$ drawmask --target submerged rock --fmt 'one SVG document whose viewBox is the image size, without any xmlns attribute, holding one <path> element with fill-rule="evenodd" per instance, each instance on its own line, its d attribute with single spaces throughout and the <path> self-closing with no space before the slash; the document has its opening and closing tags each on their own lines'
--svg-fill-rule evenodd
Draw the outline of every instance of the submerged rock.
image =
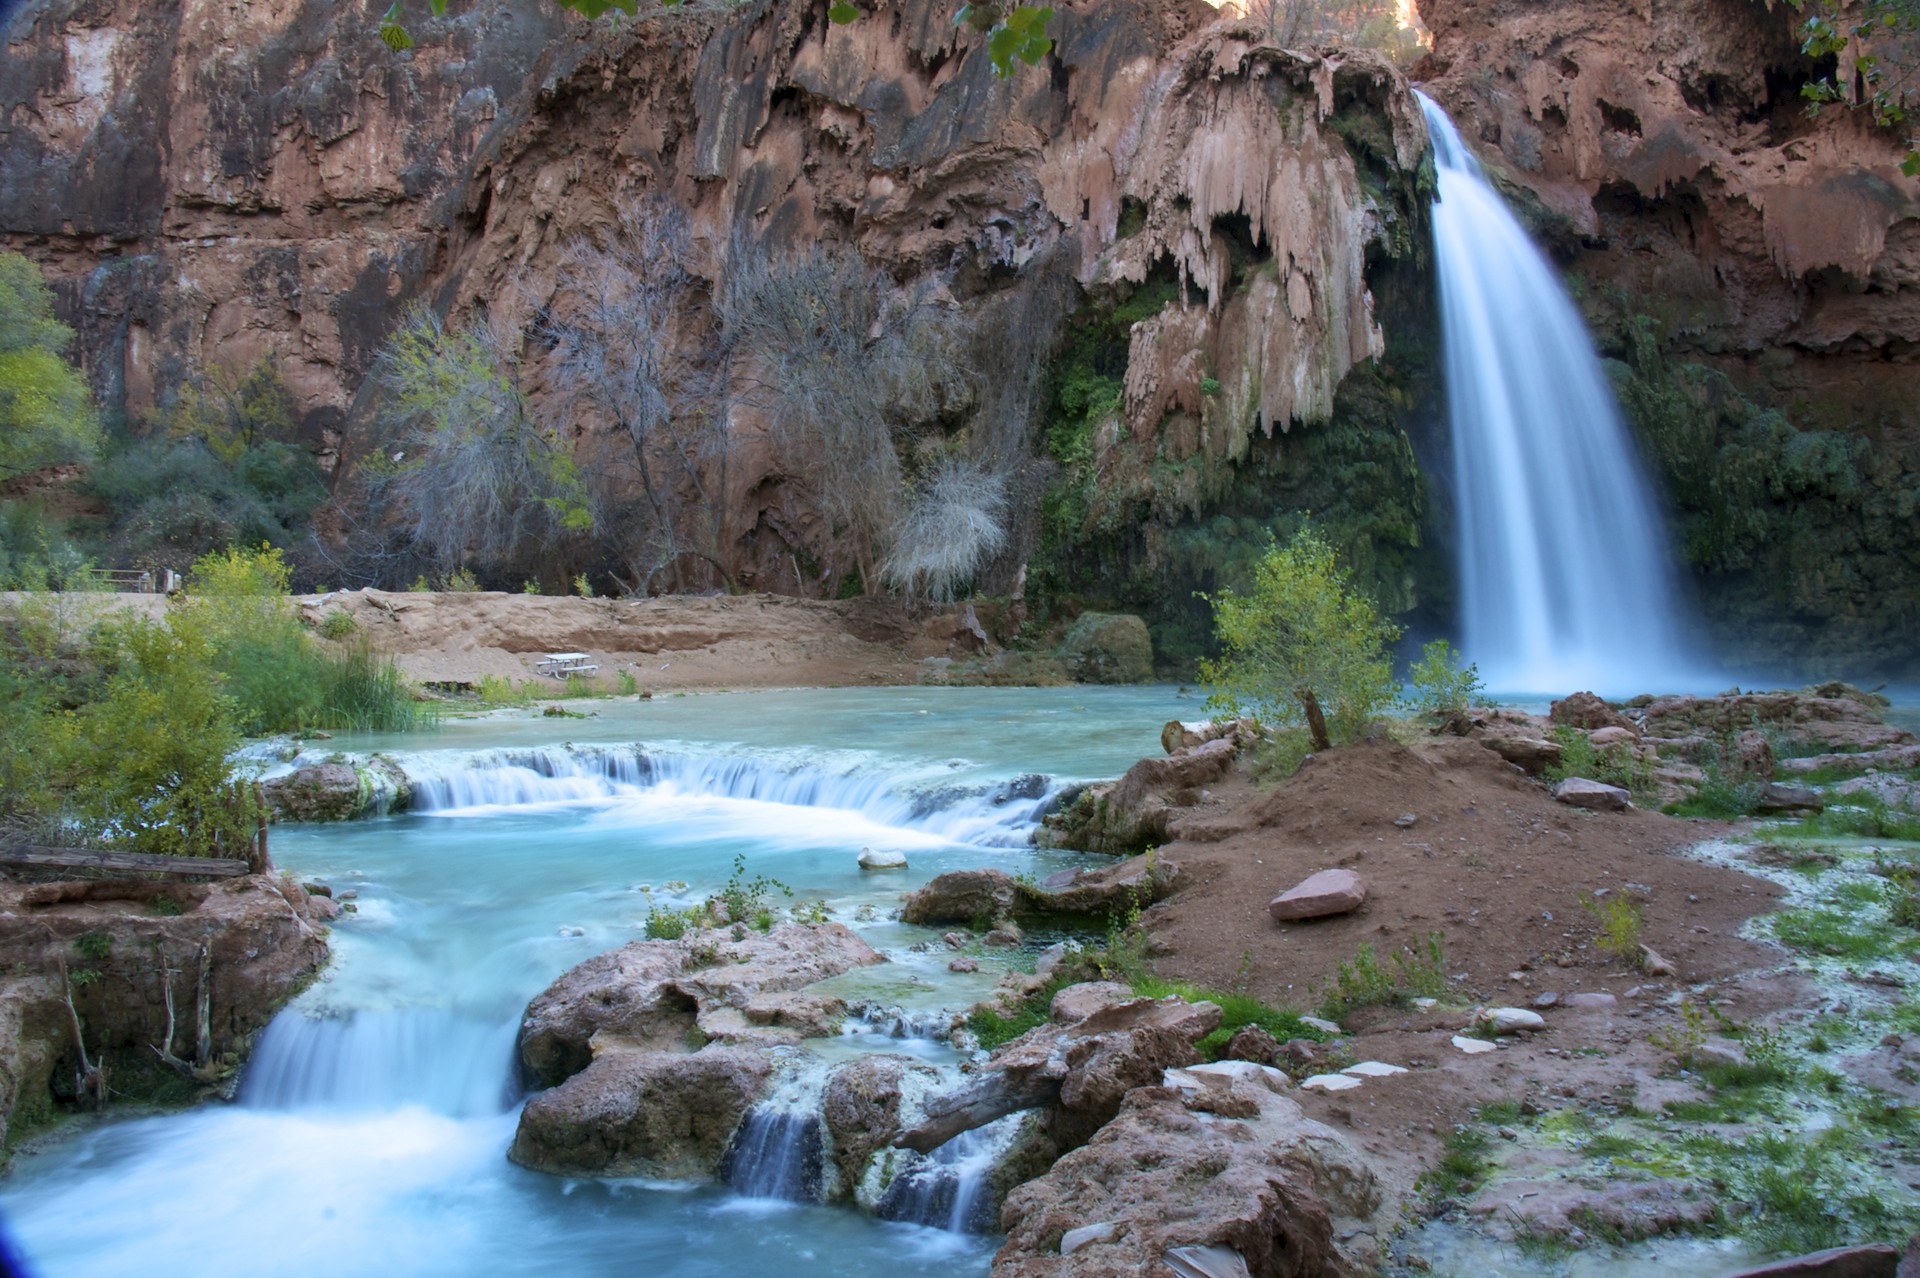
<svg viewBox="0 0 1920 1278">
<path fill-rule="evenodd" d="M 863 849 L 858 859 L 858 863 L 861 869 L 867 871 L 904 870 L 908 868 L 908 860 L 904 852 L 897 850 L 879 850 L 868 848 Z"/>
</svg>

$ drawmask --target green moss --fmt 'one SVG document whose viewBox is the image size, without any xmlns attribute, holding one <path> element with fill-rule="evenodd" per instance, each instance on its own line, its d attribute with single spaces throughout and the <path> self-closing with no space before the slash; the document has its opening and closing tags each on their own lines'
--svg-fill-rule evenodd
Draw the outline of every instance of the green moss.
<svg viewBox="0 0 1920 1278">
<path fill-rule="evenodd" d="M 1776 939 L 1788 947 L 1818 954 L 1858 961 L 1895 957 L 1915 950 L 1915 939 L 1910 933 L 1887 924 L 1865 920 L 1850 912 L 1825 908 L 1786 908 L 1770 917 L 1769 925 Z"/>
</svg>

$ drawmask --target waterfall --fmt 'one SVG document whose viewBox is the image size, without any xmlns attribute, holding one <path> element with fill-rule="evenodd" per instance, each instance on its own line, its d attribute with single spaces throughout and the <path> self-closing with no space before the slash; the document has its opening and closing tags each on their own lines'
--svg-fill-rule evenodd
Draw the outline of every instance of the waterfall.
<svg viewBox="0 0 1920 1278">
<path fill-rule="evenodd" d="M 1711 677 L 1689 652 L 1674 559 L 1660 515 L 1583 322 L 1551 267 L 1490 184 L 1445 113 L 1422 93 L 1420 99 L 1436 155 L 1438 190 L 1433 216 L 1458 511 L 1463 650 L 1490 686 L 1500 691 L 1562 694 L 1581 688 L 1614 695 L 1681 690 Z"/>
<path fill-rule="evenodd" d="M 492 1022 L 441 1008 L 361 1009 L 342 1016 L 312 1016 L 297 1007 L 282 1011 L 264 1031 L 245 1072 L 239 1094 L 242 1103 L 252 1109 L 378 1112 L 414 1105 L 455 1119 L 500 1114 L 511 1108 L 518 1095 L 514 1049 L 519 1017 Z"/>
<path fill-rule="evenodd" d="M 883 1219 L 922 1224 L 959 1233 L 993 1233 L 997 1227 L 996 1206 L 990 1191 L 992 1173 L 1013 1143 L 1026 1116 L 1015 1113 L 959 1135 L 910 1164 L 894 1178 L 874 1212 Z"/>
<path fill-rule="evenodd" d="M 902 780 L 897 761 L 865 755 L 822 759 L 817 755 L 715 753 L 637 745 L 563 746 L 469 752 L 425 752 L 390 756 L 409 778 L 414 812 L 487 816 L 504 809 L 560 805 L 615 805 L 663 799 L 711 799 L 854 812 L 873 824 L 981 846 L 1024 846 L 1055 798 L 1058 785 L 1052 778 L 1030 773 L 991 784 L 953 785 L 937 774 Z"/>
<path fill-rule="evenodd" d="M 772 1095 L 749 1111 L 734 1135 L 720 1165 L 720 1178 L 745 1197 L 808 1203 L 825 1201 L 825 1126 L 821 1111 L 825 1072 L 815 1067 L 783 1079 Z"/>
</svg>

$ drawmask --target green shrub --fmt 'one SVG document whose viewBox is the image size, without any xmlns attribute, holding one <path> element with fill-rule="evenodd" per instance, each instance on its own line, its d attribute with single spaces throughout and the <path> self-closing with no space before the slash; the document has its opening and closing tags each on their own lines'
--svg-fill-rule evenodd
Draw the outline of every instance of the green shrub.
<svg viewBox="0 0 1920 1278">
<path fill-rule="evenodd" d="M 1352 960 L 1337 964 L 1333 986 L 1323 997 L 1321 1015 L 1333 1021 L 1365 1006 L 1404 1006 L 1416 997 L 1441 997 L 1447 990 L 1442 932 L 1429 932 L 1416 947 L 1403 947 L 1391 956 L 1391 967 L 1382 964 L 1372 946 L 1363 943 Z"/>
<path fill-rule="evenodd" d="M 346 639 L 358 632 L 359 626 L 352 614 L 343 610 L 335 610 L 326 614 L 317 627 L 317 633 L 324 639 L 335 641 Z"/>
<path fill-rule="evenodd" d="M 699 912 L 695 910 L 678 910 L 655 906 L 650 908 L 644 921 L 644 933 L 650 939 L 678 940 L 685 936 L 687 932 L 699 926 Z"/>
<path fill-rule="evenodd" d="M 772 919 L 769 897 L 771 893 L 778 892 L 789 898 L 794 894 L 790 886 L 768 876 L 746 877 L 746 859 L 744 854 L 736 854 L 732 873 L 717 897 L 726 910 L 729 921 L 737 924 L 752 921 L 757 924 L 762 915 L 766 915 L 766 930 L 771 927 Z"/>
<path fill-rule="evenodd" d="M 1595 942 L 1601 950 L 1623 960 L 1637 962 L 1643 920 L 1640 908 L 1623 895 L 1615 894 L 1600 900 L 1582 892 L 1580 899 L 1581 906 L 1595 918 L 1601 928 Z"/>
<path fill-rule="evenodd" d="M 1468 717 L 1470 707 L 1485 697 L 1485 690 L 1472 663 L 1461 667 L 1458 655 L 1445 639 L 1430 641 L 1423 647 L 1421 659 L 1412 665 L 1403 703 L 1415 713 L 1428 716 L 1449 730 L 1464 734 L 1469 726 Z"/>
<path fill-rule="evenodd" d="M 1272 545 L 1255 567 L 1254 584 L 1246 595 L 1227 590 L 1209 597 L 1223 656 L 1201 664 L 1202 680 L 1210 686 L 1209 709 L 1228 718 L 1249 717 L 1264 725 L 1281 726 L 1305 722 L 1316 750 L 1329 749 L 1335 732 L 1345 741 L 1356 738 L 1378 710 L 1392 701 L 1396 691 L 1386 651 L 1399 632 L 1380 618 L 1372 601 L 1350 585 L 1348 574 L 1337 565 L 1333 549 L 1310 528 L 1303 527 L 1286 546 Z"/>
<path fill-rule="evenodd" d="M 1601 748 L 1595 747 L 1586 731 L 1568 726 L 1557 726 L 1552 731 L 1552 739 L 1562 747 L 1559 761 L 1548 768 L 1546 774 L 1550 781 L 1559 781 L 1574 777 L 1603 782 L 1627 790 L 1637 798 L 1645 800 L 1656 792 L 1652 764 L 1638 757 L 1629 744 L 1617 743 Z"/>
</svg>

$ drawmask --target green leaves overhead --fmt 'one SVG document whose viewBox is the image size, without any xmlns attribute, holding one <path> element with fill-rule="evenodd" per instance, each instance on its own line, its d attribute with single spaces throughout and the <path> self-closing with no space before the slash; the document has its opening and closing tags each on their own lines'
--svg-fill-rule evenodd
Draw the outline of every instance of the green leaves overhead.
<svg viewBox="0 0 1920 1278">
<path fill-rule="evenodd" d="M 1012 74 L 1016 58 L 1028 65 L 1038 65 L 1051 51 L 1055 42 L 1045 33 L 1055 13 L 1051 7 L 1022 5 L 1011 6 L 995 3 L 968 3 L 955 16 L 955 25 L 989 33 L 988 53 L 996 74 L 1004 77 Z"/>
<path fill-rule="evenodd" d="M 1920 33 L 1920 0 L 1864 0 L 1856 5 L 1842 5 L 1832 0 L 1788 0 L 1796 11 L 1814 10 L 1801 25 L 1802 52 L 1813 58 L 1836 58 L 1836 73 L 1804 85 L 1801 91 L 1813 114 L 1828 105 L 1868 109 L 1878 126 L 1904 132 L 1909 147 L 1900 167 L 1908 177 L 1920 177 L 1920 138 L 1907 122 L 1907 102 L 1915 91 L 1916 68 L 1912 55 L 1911 38 Z M 1877 44 L 1887 52 L 1885 58 L 1874 51 Z"/>
</svg>

